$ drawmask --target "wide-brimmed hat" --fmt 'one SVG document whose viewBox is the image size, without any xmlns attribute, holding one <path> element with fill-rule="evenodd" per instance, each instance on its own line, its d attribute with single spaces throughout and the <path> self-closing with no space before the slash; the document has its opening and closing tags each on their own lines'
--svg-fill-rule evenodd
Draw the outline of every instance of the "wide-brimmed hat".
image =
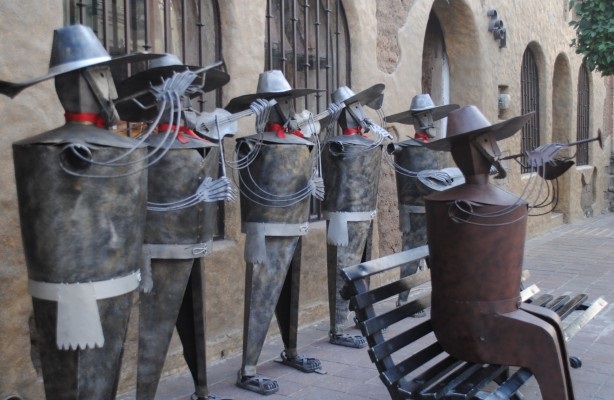
<svg viewBox="0 0 614 400">
<path fill-rule="evenodd" d="M 160 57 L 160 54 L 144 53 L 133 53 L 111 58 L 91 28 L 77 24 L 63 27 L 55 30 L 52 43 L 51 55 L 47 74 L 33 79 L 17 83 L 0 81 L 0 92 L 12 98 L 18 94 L 24 89 L 32 85 L 62 74 L 93 66 L 111 66 L 122 63 L 138 62 Z"/>
<path fill-rule="evenodd" d="M 188 70 L 197 72 L 199 76 L 193 81 L 199 84 L 202 91 L 207 92 L 214 90 L 228 83 L 230 79 L 229 74 L 216 68 L 223 63 L 219 62 L 205 67 L 186 65 L 174 54 L 164 54 L 163 56 L 149 61 L 147 69 L 137 73 L 121 82 L 117 85 L 118 99 L 116 103 L 116 107 L 120 116 L 123 120 L 135 122 L 149 120 L 157 115 L 157 109 L 154 107 L 144 110 L 133 101 L 128 99 L 135 98 L 142 104 L 149 105 L 155 103 L 155 96 L 148 90 L 153 85 L 161 84 L 163 79 L 171 78 L 174 73 L 184 72 Z M 199 91 L 194 91 L 190 97 L 195 97 L 199 95 Z M 202 74 L 206 75 L 202 83 Z"/>
<path fill-rule="evenodd" d="M 355 103 L 359 103 L 374 109 L 380 109 L 383 101 L 383 92 L 385 88 L 385 84 L 376 84 L 358 93 L 354 93 L 348 86 L 342 86 L 337 89 L 331 94 L 331 98 L 334 103 L 339 104 L 344 103 L 346 107 Z"/>
<path fill-rule="evenodd" d="M 295 98 L 322 91 L 317 89 L 311 89 L 303 88 L 293 89 L 283 74 L 281 70 L 271 70 L 260 73 L 256 93 L 239 96 L 231 100 L 225 108 L 228 112 L 235 113 L 247 109 L 252 102 L 258 99 L 262 99 L 269 100 L 282 97 L 290 97 Z"/>
<path fill-rule="evenodd" d="M 523 127 L 534 114 L 534 112 L 511 118 L 500 123 L 492 125 L 476 106 L 470 105 L 448 113 L 447 128 L 447 137 L 435 141 L 423 143 L 424 146 L 432 150 L 445 151 L 450 151 L 451 147 L 454 142 L 462 139 L 467 139 L 479 135 L 492 133 L 497 141 L 505 139 L 513 135 Z"/>
<path fill-rule="evenodd" d="M 395 123 L 395 122 L 412 125 L 416 121 L 415 118 L 416 114 L 426 112 L 430 112 L 434 122 L 445 117 L 452 111 L 461 107 L 456 104 L 451 104 L 439 106 L 435 106 L 430 95 L 425 93 L 426 94 L 419 94 L 413 97 L 411 103 L 409 110 L 385 117 L 385 121 L 389 123 Z"/>
</svg>

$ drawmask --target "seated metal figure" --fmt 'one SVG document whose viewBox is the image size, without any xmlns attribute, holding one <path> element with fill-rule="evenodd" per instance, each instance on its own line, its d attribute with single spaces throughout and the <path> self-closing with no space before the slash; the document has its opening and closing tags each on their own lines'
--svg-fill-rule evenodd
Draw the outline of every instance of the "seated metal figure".
<svg viewBox="0 0 614 400">
<path fill-rule="evenodd" d="M 534 373 L 545 400 L 574 399 L 565 342 L 558 315 L 551 310 L 521 302 L 519 297 L 528 205 L 526 201 L 489 183 L 489 171 L 494 164 L 501 177 L 505 172 L 498 161 L 500 154 L 497 141 L 513 136 L 534 114 L 521 115 L 492 126 L 476 106 L 467 106 L 448 114 L 447 138 L 424 144 L 431 149 L 450 151 L 454 160 L 465 176 L 465 184 L 426 197 L 427 237 L 429 247 L 432 282 L 432 299 L 431 320 L 436 337 L 444 349 L 453 356 L 466 361 L 527 367 Z"/>
<path fill-rule="evenodd" d="M 372 129 L 362 106 L 375 103 L 380 108 L 385 86 L 380 83 L 356 94 L 349 87 L 343 86 L 332 93 L 332 102 L 343 107 L 337 119 L 342 135 L 332 135 L 333 128 L 329 129 L 328 135 L 323 144 L 321 159 L 325 193 L 322 205 L 323 216 L 327 221 L 327 263 L 330 329 L 329 334 L 329 342 L 336 345 L 358 348 L 366 347 L 366 341 L 363 336 L 344 333 L 350 324 L 348 302 L 342 298 L 339 292 L 344 284 L 339 272 L 343 268 L 370 259 L 373 222 L 375 217 L 382 151 L 382 138 L 376 129 Z M 367 136 L 367 130 L 371 130 L 372 139 Z"/>
<path fill-rule="evenodd" d="M 184 113 L 190 110 L 190 98 L 222 86 L 230 80 L 229 75 L 217 69 L 184 65 L 176 56 L 169 54 L 149 62 L 149 68 L 132 76 L 118 85 L 119 98 L 117 106 L 121 119 L 132 122 L 150 122 L 157 120 L 157 130 L 143 138 L 152 153 L 157 148 L 164 149 L 164 154 L 149 168 L 148 183 L 148 200 L 139 313 L 139 332 L 136 399 L 151 399 L 155 397 L 174 327 L 176 327 L 183 347 L 183 354 L 192 376 L 195 388 L 192 399 L 220 399 L 209 393 L 207 382 L 206 359 L 204 283 L 203 257 L 211 253 L 213 234 L 216 221 L 217 202 L 231 199 L 230 180 L 218 179 L 219 165 L 219 148 L 217 144 L 200 138 L 190 129 L 182 124 Z M 171 81 L 187 71 L 193 71 L 192 81 L 184 92 L 168 98 L 164 103 L 157 102 L 149 88 Z"/>
<path fill-rule="evenodd" d="M 458 169 L 448 169 L 437 171 L 440 163 L 436 154 L 421 144 L 435 138 L 436 132 L 434 122 L 446 117 L 449 112 L 459 108 L 457 104 L 435 106 L 429 94 L 419 94 L 412 98 L 409 110 L 385 117 L 385 121 L 389 123 L 399 123 L 413 125 L 415 132 L 414 138 L 397 143 L 388 145 L 388 153 L 393 154 L 397 189 L 399 216 L 399 226 L 402 233 L 402 250 L 408 250 L 426 244 L 426 220 L 424 204 L 424 196 L 436 191 L 445 190 L 464 182 L 464 178 Z M 414 261 L 400 267 L 400 278 L 406 277 L 415 273 L 420 266 L 420 261 Z M 399 295 L 397 306 L 407 303 L 410 291 L 408 290 Z M 424 309 L 412 316 L 421 318 L 426 315 Z"/>
<path fill-rule="evenodd" d="M 112 60 L 91 29 L 78 24 L 58 29 L 54 33 L 48 74 L 22 83 L 0 82 L 0 92 L 12 97 L 32 84 L 54 77 L 56 92 L 65 111 L 66 125 L 13 144 L 13 151 L 20 218 L 36 327 L 36 340 L 40 354 L 46 399 L 115 399 L 119 378 L 123 346 L 133 301 L 133 294 L 139 283 L 139 269 L 144 232 L 146 197 L 146 148 L 133 140 L 111 132 L 106 128 L 117 123 L 117 114 L 112 101 L 117 96 L 109 68 L 111 64 L 143 60 L 157 55 L 133 55 Z"/>
<path fill-rule="evenodd" d="M 293 89 L 279 70 L 260 73 L 257 93 L 234 98 L 225 108 L 231 112 L 240 112 L 256 99 L 275 99 L 276 103 L 265 122 L 264 132 L 237 139 L 235 152 L 236 164 L 239 169 L 242 230 L 246 233 L 245 250 L 246 271 L 243 352 L 242 366 L 238 374 L 237 385 L 242 388 L 266 395 L 277 392 L 279 387 L 274 379 L 257 374 L 257 364 L 274 312 L 276 316 L 284 346 L 281 358 L 282 363 L 304 372 L 316 372 L 321 370 L 320 361 L 297 353 L 297 341 L 301 246 L 301 237 L 308 232 L 308 225 L 310 198 L 314 191 L 313 177 L 315 166 L 314 144 L 303 138 L 301 132 L 290 128 L 290 119 L 294 114 L 293 99 L 315 92 L 311 89 Z"/>
</svg>

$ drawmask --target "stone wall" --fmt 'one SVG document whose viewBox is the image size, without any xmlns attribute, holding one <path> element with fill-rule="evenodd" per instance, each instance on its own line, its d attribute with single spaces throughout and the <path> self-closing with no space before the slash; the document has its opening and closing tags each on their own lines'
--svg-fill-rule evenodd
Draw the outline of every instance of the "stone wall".
<svg viewBox="0 0 614 400">
<path fill-rule="evenodd" d="M 540 119 L 543 143 L 574 140 L 577 75 L 581 60 L 568 45 L 574 33 L 568 26 L 567 0 L 523 0 L 521 8 L 516 2 L 493 0 L 352 0 L 343 2 L 349 26 L 352 60 L 352 87 L 358 91 L 380 82 L 386 85 L 384 112 L 389 115 L 407 110 L 412 96 L 421 92 L 423 43 L 429 13 L 433 10 L 441 24 L 450 65 L 450 96 L 452 104 L 476 104 L 493 123 L 499 122 L 498 95 L 502 86 L 512 101 L 506 117 L 520 114 L 520 67 L 523 53 L 529 45 L 537 56 L 540 73 Z M 16 393 L 25 398 L 42 398 L 42 382 L 32 363 L 28 323 L 31 312 L 17 210 L 10 143 L 63 124 L 62 112 L 53 89 L 53 82 L 49 81 L 29 88 L 13 100 L 0 96 L 0 118 L 3 122 L 0 134 L 0 181 L 1 185 L 0 264 L 0 360 L 4 361 L 0 378 L 0 398 Z M 205 259 L 208 348 L 210 361 L 216 361 L 241 350 L 244 276 L 243 248 L 244 236 L 240 231 L 239 202 L 226 207 L 226 238 L 214 244 L 214 253 Z M 590 147 L 591 166 L 571 169 L 561 183 L 563 201 L 555 214 L 530 219 L 528 236 L 533 236 L 567 220 L 584 218 L 589 205 L 594 215 L 608 209 L 604 194 L 613 184 L 606 172 L 612 150 L 612 82 L 592 73 L 591 78 L 591 132 L 603 131 L 605 150 L 592 143 Z M 61 8 L 40 7 L 37 1 L 6 0 L 0 3 L 0 80 L 19 81 L 44 74 L 47 68 L 52 29 L 63 25 Z M 255 90 L 258 74 L 265 68 L 263 51 L 266 1 L 220 0 L 223 55 L 232 79 L 223 92 L 224 104 L 232 98 Z M 325 223 L 317 221 L 303 241 L 303 269 L 300 324 L 308 324 L 327 317 Z M 385 255 L 400 250 L 396 189 L 392 167 L 382 163 L 374 255 Z M 135 385 L 137 302 L 136 298 L 125 350 L 120 392 Z M 501 49 L 488 30 L 489 17 L 485 14 L 495 7 L 507 30 L 507 47 Z M 507 178 L 496 184 L 520 194 L 530 177 L 521 174 L 517 165 L 510 161 Z M 173 338 L 164 374 L 185 370 L 178 340 Z M 503 150 L 512 155 L 520 151 L 519 134 L 500 143 Z M 389 129 L 402 141 L 414 134 L 411 127 L 394 123 Z M 251 120 L 240 124 L 242 135 L 251 133 Z M 225 153 L 230 157 L 234 143 L 228 139 Z M 277 326 L 273 324 L 269 334 L 275 335 Z"/>
</svg>

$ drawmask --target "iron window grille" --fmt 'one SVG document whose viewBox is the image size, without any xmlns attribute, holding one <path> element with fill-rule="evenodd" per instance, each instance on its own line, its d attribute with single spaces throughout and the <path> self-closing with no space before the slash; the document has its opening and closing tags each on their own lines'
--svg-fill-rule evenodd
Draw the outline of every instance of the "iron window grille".
<svg viewBox="0 0 614 400">
<path fill-rule="evenodd" d="M 534 55 L 531 49 L 527 48 L 524 53 L 522 61 L 521 74 L 521 113 L 524 114 L 534 111 L 534 114 L 524 126 L 522 129 L 521 144 L 521 151 L 523 154 L 527 151 L 532 150 L 539 146 L 540 142 L 539 107 L 539 83 L 538 70 Z M 530 172 L 531 168 L 527 163 L 526 157 L 522 155 L 521 164 L 521 172 L 524 173 Z"/>
<path fill-rule="evenodd" d="M 282 71 L 293 88 L 310 88 L 323 90 L 295 100 L 295 108 L 298 112 L 307 109 L 316 114 L 325 110 L 330 102 L 332 92 L 340 86 L 350 86 L 350 46 L 347 22 L 341 0 L 267 0 L 266 21 L 266 36 L 264 45 L 265 55 L 265 70 L 278 69 Z M 320 202 L 313 200 L 311 206 L 311 219 L 321 219 Z"/>
<path fill-rule="evenodd" d="M 179 57 L 185 64 L 202 66 L 211 64 L 221 59 L 221 43 L 219 10 L 217 0 L 64 0 L 64 18 L 65 24 L 79 23 L 91 27 L 111 56 L 116 56 L 141 51 L 150 51 L 158 53 L 170 53 Z M 201 111 L 211 111 L 221 106 L 221 88 L 200 96 L 193 100 L 194 108 Z M 143 69 L 143 65 L 132 64 L 119 66 L 112 71 L 115 82 L 120 82 L 129 76 Z M 219 201 L 215 236 L 218 240 L 224 236 L 224 203 Z M 133 132 L 128 121 L 126 132 Z"/>
<path fill-rule="evenodd" d="M 589 139 L 590 113 L 590 98 L 589 75 L 588 71 L 585 65 L 581 65 L 579 70 L 577 92 L 578 92 L 577 111 L 577 140 Z M 576 151 L 576 159 L 577 165 L 589 165 L 589 143 L 582 143 L 577 146 Z"/>
</svg>

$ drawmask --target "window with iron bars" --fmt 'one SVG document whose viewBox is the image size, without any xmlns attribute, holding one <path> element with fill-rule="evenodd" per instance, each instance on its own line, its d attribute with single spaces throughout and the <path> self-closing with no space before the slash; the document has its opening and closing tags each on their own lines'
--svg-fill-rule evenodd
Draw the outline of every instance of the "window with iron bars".
<svg viewBox="0 0 614 400">
<path fill-rule="evenodd" d="M 521 146 L 521 151 L 523 154 L 527 151 L 532 150 L 539 146 L 540 142 L 539 107 L 539 83 L 538 70 L 533 51 L 528 47 L 523 55 L 521 71 L 521 113 L 524 114 L 534 111 L 534 114 L 524 126 L 522 129 Z M 527 163 L 526 157 L 523 156 L 521 160 L 521 172 L 524 173 L 530 172 L 531 168 Z"/>
<path fill-rule="evenodd" d="M 588 139 L 589 135 L 590 119 L 590 98 L 589 73 L 585 65 L 581 65 L 579 70 L 577 92 L 578 92 L 577 111 L 577 140 Z M 589 143 L 580 143 L 576 149 L 576 159 L 577 165 L 589 165 Z"/>
<path fill-rule="evenodd" d="M 267 0 L 265 52 L 265 70 L 277 69 L 281 70 L 292 87 L 318 89 L 322 91 L 295 100 L 295 110 L 299 112 L 305 109 L 317 114 L 325 110 L 330 102 L 332 92 L 341 86 L 350 86 L 350 48 L 347 22 L 341 0 Z M 311 212 L 311 219 L 321 219 L 320 202 L 312 199 Z"/>
<path fill-rule="evenodd" d="M 79 23 L 91 27 L 111 56 L 116 56 L 141 51 L 149 51 L 157 53 L 170 53 L 179 57 L 186 65 L 203 66 L 212 64 L 222 59 L 219 13 L 217 0 L 64 0 L 64 24 Z M 221 106 L 221 89 L 201 95 L 192 101 L 194 108 L 201 111 L 211 111 Z M 113 68 L 113 77 L 117 83 L 144 68 L 142 65 L 130 65 Z M 224 203 L 219 201 L 215 238 L 222 238 L 224 234 Z M 128 127 L 127 132 L 133 131 Z"/>
</svg>

